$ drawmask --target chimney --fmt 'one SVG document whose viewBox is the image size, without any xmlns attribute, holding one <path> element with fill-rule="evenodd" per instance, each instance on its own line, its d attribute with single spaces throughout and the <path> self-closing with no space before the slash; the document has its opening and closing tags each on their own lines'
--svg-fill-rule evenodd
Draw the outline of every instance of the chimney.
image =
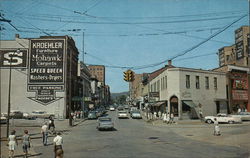
<svg viewBox="0 0 250 158">
<path fill-rule="evenodd" d="M 172 66 L 172 60 L 168 60 L 168 66 Z"/>
<path fill-rule="evenodd" d="M 20 38 L 19 34 L 15 34 L 15 38 Z"/>
</svg>

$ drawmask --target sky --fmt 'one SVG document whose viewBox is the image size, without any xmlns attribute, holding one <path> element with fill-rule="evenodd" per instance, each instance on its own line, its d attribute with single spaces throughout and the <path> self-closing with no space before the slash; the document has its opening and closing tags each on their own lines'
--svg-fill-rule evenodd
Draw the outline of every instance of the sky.
<svg viewBox="0 0 250 158">
<path fill-rule="evenodd" d="M 68 35 L 73 38 L 80 53 L 79 59 L 84 61 L 87 64 L 106 65 L 106 84 L 110 86 L 112 93 L 128 91 L 128 83 L 123 80 L 123 72 L 130 68 L 136 73 L 150 73 L 162 67 L 167 64 L 167 60 L 172 59 L 172 64 L 175 66 L 210 70 L 219 66 L 217 53 L 220 48 L 234 44 L 234 31 L 238 28 L 244 25 L 249 25 L 249 0 L 69 0 L 0 0 L 0 12 L 5 19 L 11 20 L 11 24 L 18 29 L 18 31 L 7 23 L 1 23 L 1 40 L 14 40 L 15 34 L 19 34 L 21 38 L 36 38 L 47 35 L 57 36 Z M 83 49 L 85 53 L 83 57 Z"/>
</svg>

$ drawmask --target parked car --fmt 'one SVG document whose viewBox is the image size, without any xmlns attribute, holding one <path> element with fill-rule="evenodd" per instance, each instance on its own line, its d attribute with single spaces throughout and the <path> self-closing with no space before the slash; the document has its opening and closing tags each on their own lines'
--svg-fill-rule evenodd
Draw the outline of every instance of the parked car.
<svg viewBox="0 0 250 158">
<path fill-rule="evenodd" d="M 26 119 L 31 120 L 35 120 L 37 118 L 35 116 L 29 113 L 23 113 L 23 118 Z"/>
<path fill-rule="evenodd" d="M 118 116 L 119 120 L 121 118 L 129 118 L 128 112 L 126 111 L 118 111 Z"/>
<path fill-rule="evenodd" d="M 90 111 L 88 114 L 88 119 L 97 119 L 97 116 L 95 111 Z"/>
<path fill-rule="evenodd" d="M 219 124 L 220 123 L 231 123 L 229 124 L 236 123 L 240 123 L 242 122 L 241 118 L 237 117 L 233 117 L 232 115 L 222 114 L 224 113 L 220 113 L 218 114 L 216 115 L 218 116 L 206 116 L 204 119 L 205 122 L 209 124 L 214 123 L 214 119 L 216 118 Z"/>
<path fill-rule="evenodd" d="M 131 111 L 131 117 L 134 119 L 142 119 L 142 117 L 140 111 Z"/>
<path fill-rule="evenodd" d="M 113 130 L 114 128 L 114 123 L 113 123 L 111 118 L 109 117 L 101 117 L 99 118 L 98 119 L 98 124 L 97 129 L 100 130 Z"/>
<path fill-rule="evenodd" d="M 7 118 L 5 116 L 1 116 L 0 123 L 1 124 L 6 124 L 7 122 Z"/>
<path fill-rule="evenodd" d="M 10 118 L 18 119 L 22 119 L 23 117 L 23 113 L 22 112 L 17 110 L 14 110 L 10 112 Z"/>
<path fill-rule="evenodd" d="M 230 116 L 237 117 L 241 118 L 242 121 L 250 121 L 250 112 L 241 112 L 235 115 L 232 115 Z"/>
<path fill-rule="evenodd" d="M 34 111 L 33 110 L 32 115 L 37 118 L 42 118 L 47 119 L 51 117 L 55 117 L 54 114 L 50 114 L 45 111 Z"/>
<path fill-rule="evenodd" d="M 109 110 L 111 111 L 115 111 L 115 108 L 112 106 L 110 106 Z"/>
</svg>

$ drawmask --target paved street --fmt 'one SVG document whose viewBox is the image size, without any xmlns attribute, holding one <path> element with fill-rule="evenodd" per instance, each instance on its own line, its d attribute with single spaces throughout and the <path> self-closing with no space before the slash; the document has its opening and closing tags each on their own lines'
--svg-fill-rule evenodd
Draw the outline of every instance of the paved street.
<svg viewBox="0 0 250 158">
<path fill-rule="evenodd" d="M 115 131 L 98 131 L 96 128 L 97 124 L 97 120 L 88 120 L 81 122 L 76 126 L 72 128 L 68 127 L 68 123 L 67 120 L 61 121 L 56 121 L 57 129 L 63 131 L 64 144 L 63 146 L 65 153 L 65 158 L 92 158 L 135 158 L 139 157 L 146 158 L 185 157 L 249 157 L 249 144 L 246 138 L 249 138 L 249 122 L 239 125 L 221 125 L 222 132 L 222 136 L 218 137 L 212 136 L 213 125 L 209 125 L 198 122 L 200 121 L 180 122 L 178 124 L 168 125 L 162 123 L 162 121 L 155 121 L 154 124 L 145 122 L 145 120 L 124 119 L 118 119 L 116 110 L 113 112 L 109 112 L 108 115 L 112 117 L 115 123 Z M 53 135 L 49 139 L 49 146 L 42 146 L 42 142 L 39 133 L 40 127 L 27 127 L 34 135 L 32 141 L 33 146 L 31 150 L 32 156 L 30 157 L 38 157 L 42 158 L 53 157 L 53 147 L 52 143 Z M 17 153 L 17 157 L 21 157 L 21 149 Z M 20 129 L 24 127 L 16 127 L 16 129 Z M 231 136 L 234 141 L 229 140 Z M 1 148 L 6 148 L 5 146 L 1 146 Z"/>
</svg>

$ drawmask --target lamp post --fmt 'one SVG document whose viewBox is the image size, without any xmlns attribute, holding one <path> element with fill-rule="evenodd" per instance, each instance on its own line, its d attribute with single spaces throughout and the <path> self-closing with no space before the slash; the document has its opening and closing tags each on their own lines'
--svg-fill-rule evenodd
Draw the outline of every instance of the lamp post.
<svg viewBox="0 0 250 158">
<path fill-rule="evenodd" d="M 13 55 L 21 53 L 20 52 L 20 51 L 18 48 L 17 51 L 12 54 L 10 59 L 9 68 L 9 85 L 8 100 L 8 106 L 7 121 L 7 130 L 6 135 L 7 139 L 9 135 L 9 121 L 10 117 L 11 101 L 11 88 L 12 72 L 12 65 Z"/>
</svg>

